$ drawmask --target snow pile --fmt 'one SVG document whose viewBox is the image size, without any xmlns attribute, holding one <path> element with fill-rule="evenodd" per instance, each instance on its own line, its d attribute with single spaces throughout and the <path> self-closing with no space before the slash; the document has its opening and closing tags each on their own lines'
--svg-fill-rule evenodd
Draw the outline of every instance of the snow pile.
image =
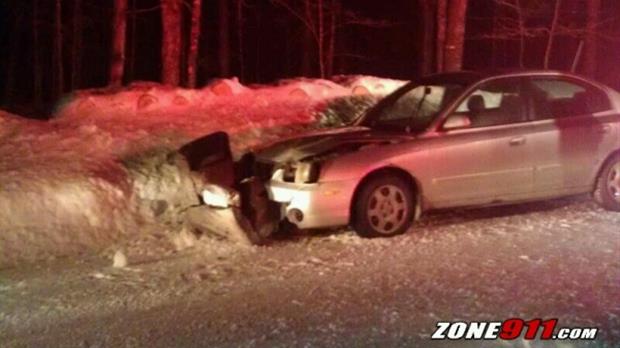
<svg viewBox="0 0 620 348">
<path fill-rule="evenodd" d="M 186 223 L 185 214 L 188 208 L 200 205 L 198 192 L 205 184 L 197 173 L 192 173 L 186 161 L 175 149 L 165 148 L 155 148 L 144 152 L 128 155 L 120 160 L 127 172 L 127 176 L 131 183 L 132 189 L 130 204 L 132 210 L 145 219 L 151 222 L 158 222 L 169 231 L 182 232 L 188 228 Z"/>
<path fill-rule="evenodd" d="M 354 76 L 339 76 L 335 78 L 339 83 L 350 88 L 353 95 L 367 95 L 384 96 L 391 93 L 404 85 L 406 81 L 374 77 L 375 76 L 365 76 L 358 75 Z"/>
<path fill-rule="evenodd" d="M 0 260 L 0 266 L 17 262 L 104 248 L 126 235 L 153 228 L 165 231 L 183 228 L 177 217 L 190 206 L 197 204 L 195 181 L 173 152 L 188 141 L 222 129 L 230 134 L 234 155 L 238 156 L 250 148 L 316 127 L 342 124 L 323 121 L 340 117 L 344 120 L 354 117 L 375 101 L 358 103 L 351 86 L 323 80 L 298 79 L 285 81 L 273 86 L 244 86 L 234 79 L 217 81 L 201 90 L 174 88 L 152 83 L 137 83 L 120 90 L 87 90 L 77 92 L 64 100 L 51 121 L 38 123 L 0 112 Z M 368 78 L 362 81 L 384 81 L 380 79 Z M 392 86 L 389 79 L 383 86 Z"/>
</svg>

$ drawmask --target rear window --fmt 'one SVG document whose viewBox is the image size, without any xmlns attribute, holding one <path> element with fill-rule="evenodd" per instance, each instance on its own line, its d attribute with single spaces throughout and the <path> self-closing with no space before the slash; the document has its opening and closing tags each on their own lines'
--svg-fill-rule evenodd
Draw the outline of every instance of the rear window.
<svg viewBox="0 0 620 348">
<path fill-rule="evenodd" d="M 561 118 L 573 116 L 589 115 L 611 109 L 611 104 L 606 94 L 598 88 L 577 82 L 550 78 L 537 78 L 531 80 L 532 94 L 534 103 L 535 119 L 544 119 Z"/>
</svg>

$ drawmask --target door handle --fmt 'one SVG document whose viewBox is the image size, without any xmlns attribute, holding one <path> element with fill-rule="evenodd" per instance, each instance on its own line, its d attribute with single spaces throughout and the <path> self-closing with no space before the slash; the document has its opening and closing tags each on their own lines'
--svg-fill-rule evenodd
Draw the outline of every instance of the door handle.
<svg viewBox="0 0 620 348">
<path fill-rule="evenodd" d="M 509 142 L 510 146 L 517 146 L 525 144 L 526 140 L 526 138 L 524 137 L 518 137 L 516 138 L 511 138 Z"/>
</svg>

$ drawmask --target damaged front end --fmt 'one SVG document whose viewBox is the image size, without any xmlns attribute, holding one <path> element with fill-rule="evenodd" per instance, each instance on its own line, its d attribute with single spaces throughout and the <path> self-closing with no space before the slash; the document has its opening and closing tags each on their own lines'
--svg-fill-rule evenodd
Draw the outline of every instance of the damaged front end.
<svg viewBox="0 0 620 348">
<path fill-rule="evenodd" d="M 200 174 L 204 182 L 209 183 L 201 188 L 197 188 L 204 204 L 215 210 L 221 210 L 220 215 L 230 214 L 234 219 L 235 226 L 225 226 L 233 229 L 242 231 L 252 244 L 264 244 L 277 230 L 282 219 L 280 205 L 270 200 L 265 184 L 270 178 L 258 168 L 252 154 L 246 154 L 238 162 L 233 161 L 228 135 L 223 132 L 217 132 L 195 140 L 181 147 L 179 151 L 186 159 L 191 170 Z"/>
<path fill-rule="evenodd" d="M 230 149 L 228 136 L 222 132 L 211 134 L 184 146 L 180 151 L 188 160 L 191 169 L 204 175 L 204 181 L 212 185 L 200 188 L 203 201 L 214 209 L 231 209 L 237 212 L 239 224 L 243 224 L 245 233 L 254 243 L 262 243 L 282 226 L 290 223 L 301 229 L 313 229 L 348 225 L 350 218 L 350 204 L 357 185 L 364 172 L 354 173 L 340 160 L 349 154 L 400 142 L 410 138 L 396 136 L 392 133 L 371 132 L 368 128 L 351 127 L 340 129 L 326 130 L 284 140 L 261 149 L 257 154 L 247 153 L 238 161 L 233 161 Z"/>
</svg>

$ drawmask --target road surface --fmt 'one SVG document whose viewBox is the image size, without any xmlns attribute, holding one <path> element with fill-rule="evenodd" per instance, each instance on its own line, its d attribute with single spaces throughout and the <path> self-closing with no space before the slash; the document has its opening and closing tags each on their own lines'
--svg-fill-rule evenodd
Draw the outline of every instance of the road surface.
<svg viewBox="0 0 620 348">
<path fill-rule="evenodd" d="M 620 347 L 620 214 L 603 211 L 585 198 L 572 198 L 532 204 L 433 213 L 421 219 L 408 234 L 389 239 L 362 239 L 349 231 L 327 231 L 297 234 L 266 247 L 241 248 L 203 238 L 194 247 L 178 252 L 168 247 L 163 236 L 153 236 L 123 247 L 130 261 L 127 269 L 111 268 L 110 252 L 70 259 L 58 259 L 0 271 L 0 342 L 6 347 L 169 347 L 356 347 Z M 510 318 L 558 318 L 560 327 L 584 326 L 601 328 L 596 342 L 456 341 L 430 341 L 437 321 L 498 321 Z"/>
</svg>

